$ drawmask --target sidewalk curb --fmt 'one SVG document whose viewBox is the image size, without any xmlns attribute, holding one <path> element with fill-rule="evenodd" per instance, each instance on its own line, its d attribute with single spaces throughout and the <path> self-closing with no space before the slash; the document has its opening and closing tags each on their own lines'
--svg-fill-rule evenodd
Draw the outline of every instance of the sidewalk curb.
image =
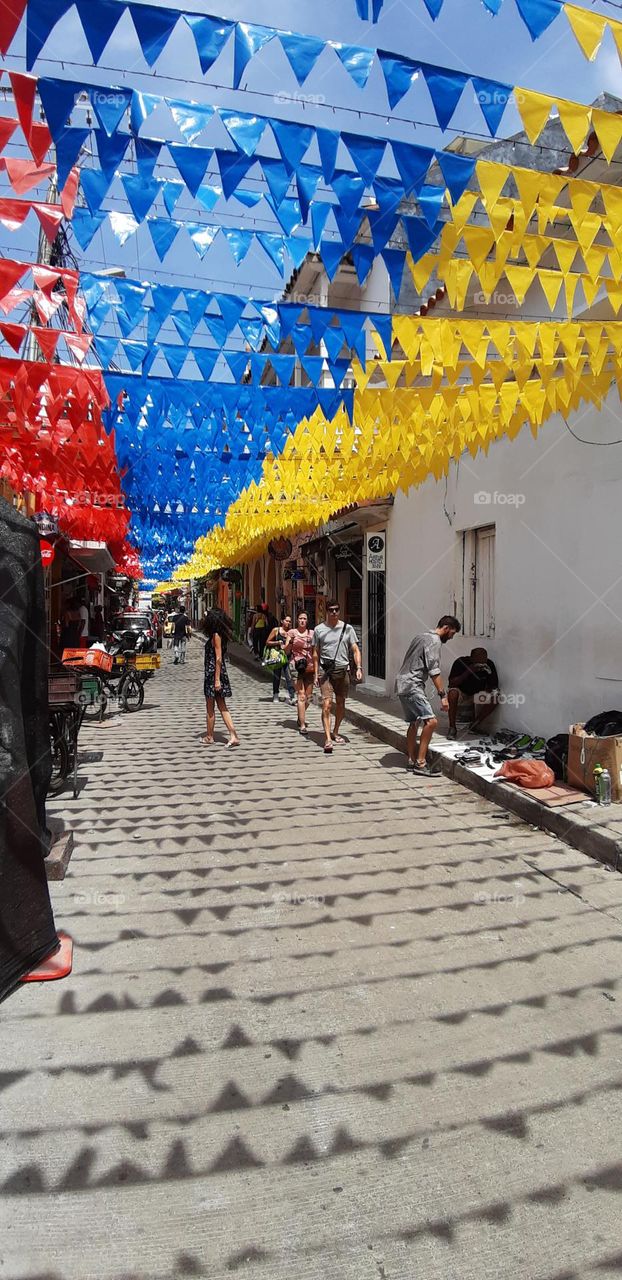
<svg viewBox="0 0 622 1280">
<path fill-rule="evenodd" d="M 439 765 L 443 775 L 478 794 L 502 809 L 510 811 L 527 824 L 550 833 L 599 862 L 618 870 L 622 870 L 622 811 L 617 813 L 619 806 L 614 806 L 611 822 L 619 826 L 619 831 L 609 828 L 605 822 L 596 823 L 591 815 L 577 812 L 571 813 L 566 809 L 551 809 L 541 804 L 534 798 L 503 782 L 490 782 L 431 748 L 429 754 L 432 762 Z M 346 706 L 346 719 L 364 731 L 402 753 L 406 754 L 406 733 L 398 726 L 401 722 L 395 717 L 357 705 L 351 700 Z M 262 683 L 272 679 L 250 655 L 246 656 L 241 646 L 229 653 L 230 662 Z"/>
</svg>

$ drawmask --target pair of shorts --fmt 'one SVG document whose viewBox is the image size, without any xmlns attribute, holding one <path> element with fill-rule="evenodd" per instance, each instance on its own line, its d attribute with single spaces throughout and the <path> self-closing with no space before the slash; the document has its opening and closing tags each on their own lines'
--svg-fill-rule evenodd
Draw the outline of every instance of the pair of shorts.
<svg viewBox="0 0 622 1280">
<path fill-rule="evenodd" d="M 350 685 L 349 670 L 342 673 L 333 672 L 330 676 L 326 673 L 320 671 L 320 691 L 322 698 L 345 698 L 348 693 Z"/>
<path fill-rule="evenodd" d="M 424 721 L 435 718 L 435 714 L 425 694 L 414 691 L 408 693 L 404 693 L 399 695 L 400 700 L 404 714 L 405 720 L 410 723 L 421 720 Z"/>
</svg>

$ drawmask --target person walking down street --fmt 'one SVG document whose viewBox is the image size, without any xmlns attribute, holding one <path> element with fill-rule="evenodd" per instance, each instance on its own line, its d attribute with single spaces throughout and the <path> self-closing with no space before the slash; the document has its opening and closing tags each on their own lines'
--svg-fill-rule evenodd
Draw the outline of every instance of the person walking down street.
<svg viewBox="0 0 622 1280">
<path fill-rule="evenodd" d="M 301 735 L 307 735 L 306 714 L 312 698 L 315 672 L 313 654 L 314 631 L 308 628 L 308 614 L 304 612 L 298 615 L 296 627 L 290 630 L 287 637 L 287 652 L 291 655 L 297 678 L 296 684 L 298 711 L 298 728 Z"/>
<path fill-rule="evenodd" d="M 281 679 L 283 675 L 291 706 L 296 705 L 296 695 L 289 667 L 289 658 L 286 651 L 288 638 L 291 628 L 292 620 L 290 616 L 285 616 L 280 624 L 272 628 L 268 637 L 266 649 L 273 648 L 283 653 L 288 659 L 282 666 L 273 670 L 273 692 L 272 699 L 273 703 L 278 703 Z"/>
<path fill-rule="evenodd" d="M 252 634 L 253 652 L 256 659 L 261 661 L 265 647 L 268 632 L 266 616 L 261 606 L 258 606 L 254 613 Z"/>
<path fill-rule="evenodd" d="M 350 661 L 355 663 L 357 683 L 362 680 L 362 662 L 356 634 L 353 627 L 339 619 L 340 606 L 336 600 L 330 600 L 327 607 L 327 620 L 314 628 L 314 667 L 315 683 L 319 686 L 322 702 L 322 720 L 325 734 L 324 753 L 329 754 L 333 752 L 333 744 L 342 744 L 344 740 L 339 731 L 345 712 L 345 704 L 350 682 Z M 331 713 L 333 698 L 335 703 L 335 719 L 334 728 L 331 733 Z"/>
<path fill-rule="evenodd" d="M 174 665 L 185 663 L 187 640 L 191 632 L 189 621 L 184 605 L 180 605 L 179 610 L 173 620 L 173 635 Z"/>
<path fill-rule="evenodd" d="M 448 700 L 441 675 L 441 648 L 461 630 L 460 622 L 454 616 L 446 615 L 440 619 L 436 628 L 414 637 L 408 649 L 396 680 L 396 692 L 401 702 L 405 718 L 409 725 L 407 733 L 408 768 L 418 774 L 429 775 L 430 771 L 427 761 L 427 751 L 438 722 L 426 694 L 426 682 L 431 678 L 441 702 L 441 708 L 447 712 Z M 417 732 L 420 721 L 422 725 L 420 741 L 417 750 Z"/>
<path fill-rule="evenodd" d="M 203 621 L 202 628 L 205 638 L 204 692 L 206 700 L 207 731 L 200 741 L 205 745 L 214 744 L 215 710 L 217 706 L 229 735 L 227 748 L 239 747 L 240 743 L 225 699 L 232 697 L 232 692 L 226 664 L 227 647 L 233 633 L 232 621 L 222 609 L 214 608 L 208 612 Z"/>
<path fill-rule="evenodd" d="M 258 608 L 255 617 L 253 631 L 253 646 L 255 657 L 261 661 L 270 631 L 277 625 L 276 619 L 268 609 L 267 604 L 263 603 Z"/>
</svg>

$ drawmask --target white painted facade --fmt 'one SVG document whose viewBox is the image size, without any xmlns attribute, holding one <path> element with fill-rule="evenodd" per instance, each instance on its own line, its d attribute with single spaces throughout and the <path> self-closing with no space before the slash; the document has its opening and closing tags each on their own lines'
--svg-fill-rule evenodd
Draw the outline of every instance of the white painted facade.
<svg viewBox="0 0 622 1280">
<path fill-rule="evenodd" d="M 413 634 L 434 625 L 442 614 L 456 612 L 467 628 L 445 649 L 445 676 L 455 656 L 468 652 L 475 643 L 485 646 L 498 667 L 503 692 L 525 701 L 505 704 L 490 722 L 550 734 L 567 730 L 570 721 L 585 720 L 598 711 L 622 707 L 622 444 L 603 447 L 578 443 L 558 416 L 543 427 L 535 440 L 527 426 L 514 441 L 503 439 L 474 459 L 468 454 L 452 467 L 446 482 L 431 480 L 406 494 L 398 493 L 387 524 L 387 694 L 392 692 L 395 676 Z M 493 584 L 485 583 L 485 620 L 480 610 L 477 626 L 467 622 L 472 609 L 471 557 L 476 529 L 494 526 Z M 622 438 L 622 417 L 616 392 L 600 414 L 594 408 L 570 418 L 572 430 L 589 441 L 613 441 Z M 482 568 L 489 575 L 489 557 Z M 462 564 L 466 533 L 466 564 Z"/>
</svg>

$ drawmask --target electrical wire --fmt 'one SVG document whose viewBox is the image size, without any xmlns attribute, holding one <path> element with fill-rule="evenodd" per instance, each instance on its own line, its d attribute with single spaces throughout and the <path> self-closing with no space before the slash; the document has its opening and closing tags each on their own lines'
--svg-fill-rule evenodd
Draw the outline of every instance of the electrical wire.
<svg viewBox="0 0 622 1280">
<path fill-rule="evenodd" d="M 622 445 L 622 439 L 610 441 L 595 441 L 587 440 L 579 436 L 572 430 L 567 421 L 562 415 L 560 415 L 566 428 L 572 437 L 579 442 L 586 445 L 596 447 L 610 447 L 616 445 Z"/>
</svg>

